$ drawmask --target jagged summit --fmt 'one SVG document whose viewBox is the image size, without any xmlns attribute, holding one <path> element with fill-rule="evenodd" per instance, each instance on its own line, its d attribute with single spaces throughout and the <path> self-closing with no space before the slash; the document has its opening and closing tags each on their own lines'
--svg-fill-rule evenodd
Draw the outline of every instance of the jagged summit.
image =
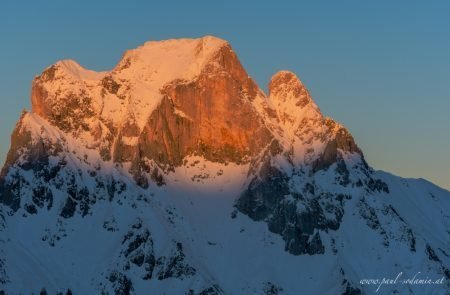
<svg viewBox="0 0 450 295">
<path fill-rule="evenodd" d="M 305 106 L 312 101 L 312 100 L 306 88 L 297 76 L 293 72 L 284 70 L 276 73 L 271 79 L 268 86 L 269 92 L 269 96 L 275 100 L 280 98 L 284 102 L 287 100 L 294 100 L 295 106 L 301 108 Z M 278 104 L 278 101 L 273 102 Z"/>
<path fill-rule="evenodd" d="M 117 66 L 111 71 L 97 73 L 84 68 L 74 61 L 70 60 L 61 61 L 48 68 L 33 81 L 32 107 L 34 111 L 43 116 L 53 115 L 58 116 L 62 111 L 64 104 L 71 104 L 74 99 L 73 95 L 82 95 L 86 97 L 85 102 L 92 109 L 107 120 L 112 121 L 116 126 L 122 124 L 125 116 L 131 116 L 135 117 L 140 128 L 142 128 L 150 113 L 162 99 L 161 90 L 168 84 L 175 81 L 191 81 L 205 71 L 213 71 L 213 67 L 222 68 L 233 74 L 234 69 L 226 69 L 228 62 L 235 62 L 231 59 L 237 59 L 226 41 L 208 36 L 197 39 L 184 39 L 148 42 L 136 49 L 127 51 Z M 53 114 L 49 114 L 50 110 L 54 109 Z M 43 108 L 48 112 L 42 112 Z"/>
<path fill-rule="evenodd" d="M 303 87 L 303 83 L 295 73 L 289 70 L 280 70 L 272 76 L 269 82 L 269 95 L 271 92 L 271 88 L 275 88 L 279 86 L 279 85 L 288 84 L 292 84 L 297 85 L 301 87 Z"/>
<path fill-rule="evenodd" d="M 309 119 L 316 120 L 323 117 L 318 107 L 313 100 L 305 86 L 295 74 L 289 71 L 280 71 L 271 78 L 268 86 L 269 92 L 269 97 L 278 115 L 278 117 L 284 129 L 298 128 L 301 122 Z"/>
<path fill-rule="evenodd" d="M 241 81 L 247 79 L 248 76 L 228 43 L 222 39 L 208 36 L 197 39 L 176 39 L 161 41 L 150 41 L 139 47 L 126 52 L 116 67 L 108 72 L 96 72 L 85 69 L 73 60 L 63 60 L 47 68 L 40 76 L 36 77 L 34 83 L 45 89 L 48 85 L 49 99 L 59 100 L 63 90 L 74 91 L 81 87 L 90 94 L 95 94 L 95 80 L 104 86 L 106 93 L 102 93 L 101 98 L 94 97 L 98 103 L 105 103 L 117 105 L 114 96 L 126 100 L 127 104 L 120 107 L 125 108 L 134 103 L 140 106 L 154 105 L 151 101 L 158 101 L 158 93 L 168 84 L 178 81 L 188 82 L 197 78 L 202 74 L 218 72 L 226 73 Z M 143 105 L 135 102 L 144 100 L 146 104 Z M 75 85 L 71 90 L 67 84 Z M 112 98 L 106 95 L 113 94 Z M 124 83 L 126 87 L 121 87 Z"/>
<path fill-rule="evenodd" d="M 293 72 L 280 71 L 271 78 L 268 97 L 248 75 L 228 42 L 218 38 L 208 36 L 197 39 L 174 39 L 163 41 L 150 41 L 139 47 L 126 52 L 114 70 L 99 73 L 88 70 L 71 60 L 63 60 L 50 67 L 34 79 L 32 89 L 32 112 L 78 143 L 84 149 L 98 152 L 98 160 L 119 163 L 131 163 L 130 173 L 143 184 L 147 186 L 146 172 L 151 161 L 164 169 L 181 165 L 185 156 L 198 155 L 215 162 L 247 162 L 271 146 L 278 145 L 279 152 L 288 155 L 291 162 L 312 167 L 327 167 L 341 157 L 338 148 L 344 152 L 361 154 L 348 131 L 332 120 L 323 116 L 304 85 Z M 333 144 L 340 135 L 345 134 L 345 145 Z M 20 130 L 16 130 L 14 138 L 21 138 Z"/>
<path fill-rule="evenodd" d="M 118 71 L 129 66 L 131 61 L 144 64 L 149 73 L 154 72 L 158 72 L 159 80 L 163 80 L 170 81 L 171 79 L 192 78 L 199 74 L 203 66 L 207 63 L 224 47 L 231 48 L 228 42 L 222 39 L 211 36 L 203 36 L 205 37 L 194 39 L 173 39 L 158 41 L 149 41 L 134 49 L 126 51 L 117 66 L 113 68 L 110 72 Z M 62 60 L 47 68 L 48 72 L 44 71 L 43 75 L 48 74 L 52 77 L 53 70 L 59 70 L 63 73 L 71 75 L 78 79 L 87 79 L 91 80 L 100 79 L 108 72 L 98 72 L 86 69 L 73 59 Z M 134 67 L 139 67 L 135 63 Z"/>
<path fill-rule="evenodd" d="M 91 71 L 70 60 L 60 61 L 35 78 L 32 87 L 32 111 L 23 113 L 12 135 L 10 151 L 0 176 L 0 294 L 35 294 L 43 290 L 52 295 L 71 289 L 74 294 L 280 294 L 360 294 L 373 292 L 372 286 L 359 284 L 361 278 L 376 278 L 381 268 L 388 274 L 426 270 L 429 277 L 450 279 L 450 259 L 448 255 L 450 197 L 448 192 L 422 181 L 407 180 L 371 169 L 350 133 L 345 127 L 322 114 L 305 86 L 293 72 L 281 71 L 272 76 L 267 96 L 248 75 L 230 45 L 224 40 L 208 36 L 203 38 L 152 41 L 127 52 L 113 70 L 104 72 Z M 386 293 L 429 294 L 428 286 L 406 289 L 401 286 L 385 285 Z M 449 290 L 447 281 L 442 290 Z"/>
</svg>

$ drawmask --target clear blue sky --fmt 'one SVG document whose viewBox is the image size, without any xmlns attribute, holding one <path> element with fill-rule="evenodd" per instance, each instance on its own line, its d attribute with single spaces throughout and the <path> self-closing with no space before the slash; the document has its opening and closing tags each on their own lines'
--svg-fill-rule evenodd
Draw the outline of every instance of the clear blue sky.
<svg viewBox="0 0 450 295">
<path fill-rule="evenodd" d="M 350 130 L 363 150 L 370 165 L 406 177 L 422 177 L 450 189 L 450 1 L 417 1 L 413 0 L 377 1 L 368 0 L 340 1 L 91 1 L 6 1 L 0 2 L 0 158 L 2 162 L 9 147 L 9 136 L 23 108 L 31 108 L 29 99 L 31 79 L 46 67 L 60 59 L 71 58 L 88 68 L 99 70 L 111 69 L 118 61 L 125 50 L 135 47 L 148 40 L 214 35 L 229 40 L 251 76 L 265 89 L 272 74 L 282 69 L 295 71 L 307 86 L 323 112 L 341 122 Z"/>
</svg>

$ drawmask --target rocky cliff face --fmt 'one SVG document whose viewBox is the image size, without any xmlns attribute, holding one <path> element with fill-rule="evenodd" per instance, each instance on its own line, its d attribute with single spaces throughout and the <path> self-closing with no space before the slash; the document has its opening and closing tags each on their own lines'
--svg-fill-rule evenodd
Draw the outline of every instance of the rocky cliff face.
<svg viewBox="0 0 450 295">
<path fill-rule="evenodd" d="M 126 53 L 113 70 L 99 73 L 85 69 L 73 61 L 59 61 L 34 79 L 32 87 L 32 111 L 22 115 L 12 135 L 10 152 L 0 175 L 0 243 L 0 289 L 9 294 L 38 292 L 43 288 L 50 293 L 65 292 L 68 288 L 75 293 L 140 294 L 148 292 L 172 294 L 352 294 L 372 292 L 376 286 L 360 284 L 361 279 L 408 271 L 426 271 L 429 278 L 446 278 L 445 283 L 436 286 L 384 285 L 386 292 L 419 294 L 449 290 L 450 260 L 448 253 L 450 194 L 424 181 L 403 179 L 371 169 L 350 133 L 340 124 L 322 114 L 303 84 L 293 72 L 277 72 L 269 83 L 269 94 L 265 94 L 248 75 L 229 44 L 216 37 L 147 42 Z"/>
<path fill-rule="evenodd" d="M 104 161 L 112 160 L 119 163 L 134 162 L 133 173 L 141 174 L 146 169 L 145 159 L 151 159 L 164 169 L 181 165 L 184 157 L 195 153 L 215 162 L 242 162 L 259 153 L 271 140 L 272 136 L 259 113 L 255 111 L 252 102 L 257 95 L 263 95 L 254 81 L 250 78 L 227 42 L 213 38 L 204 38 L 199 40 L 167 41 L 160 43 L 150 42 L 139 48 L 126 54 L 116 68 L 107 73 L 96 73 L 86 70 L 72 61 L 64 61 L 50 67 L 33 81 L 32 94 L 32 111 L 66 133 L 70 133 L 76 138 L 84 138 L 89 148 L 98 149 Z M 147 63 L 147 59 L 156 54 L 163 54 L 164 59 L 175 59 L 182 64 L 181 69 L 169 68 L 164 64 Z"/>
</svg>

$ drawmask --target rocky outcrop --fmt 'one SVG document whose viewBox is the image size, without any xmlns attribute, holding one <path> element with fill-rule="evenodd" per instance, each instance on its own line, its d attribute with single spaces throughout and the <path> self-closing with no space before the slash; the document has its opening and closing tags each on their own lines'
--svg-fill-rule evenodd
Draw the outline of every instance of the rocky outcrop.
<svg viewBox="0 0 450 295">
<path fill-rule="evenodd" d="M 67 73 L 67 65 L 63 63 L 57 63 L 47 69 L 33 80 L 31 96 L 32 111 L 48 121 L 62 130 L 66 132 L 72 132 L 80 130 L 89 131 L 90 127 L 88 121 L 91 118 L 98 115 L 93 104 L 94 100 L 93 95 L 84 81 Z M 69 66 L 75 66 L 71 62 Z"/>
<path fill-rule="evenodd" d="M 301 81 L 298 78 L 295 74 L 289 71 L 281 71 L 272 76 L 268 86 L 269 92 L 269 97 L 271 97 L 276 107 L 281 107 L 288 101 L 292 101 L 294 107 L 304 108 L 307 104 L 311 102 L 312 100 L 308 91 Z"/>
<path fill-rule="evenodd" d="M 326 144 L 322 154 L 317 158 L 313 164 L 313 169 L 316 171 L 327 168 L 338 161 L 344 157 L 342 153 L 359 154 L 361 157 L 361 161 L 366 165 L 362 152 L 356 144 L 353 138 L 347 129 L 346 129 L 336 122 L 329 118 L 325 118 L 325 125 L 327 126 L 329 134 L 333 134 L 333 138 L 329 141 Z"/>
<path fill-rule="evenodd" d="M 258 87 L 248 75 L 229 44 L 209 38 L 196 40 L 195 55 L 200 58 L 208 53 L 208 57 L 190 80 L 181 78 L 158 81 L 160 89 L 153 89 L 152 95 L 162 97 L 148 117 L 143 117 L 146 124 L 136 123 L 136 116 L 141 110 L 134 109 L 137 99 L 132 92 L 140 82 L 135 79 L 148 79 L 142 76 L 134 77 L 126 72 L 131 68 L 141 69 L 142 63 L 138 58 L 157 45 L 149 44 L 126 56 L 111 73 L 94 74 L 72 61 L 63 61 L 50 67 L 34 80 L 32 90 L 32 108 L 34 112 L 63 131 L 78 135 L 84 132 L 93 137 L 92 147 L 101 149 L 103 159 L 118 162 L 141 162 L 145 156 L 161 165 L 179 166 L 185 156 L 192 154 L 201 155 L 209 160 L 219 162 L 242 162 L 244 158 L 254 156 L 271 141 L 272 135 L 265 125 L 261 116 L 254 108 L 252 102 L 258 94 L 263 95 Z M 128 108 L 127 116 L 122 119 L 108 116 L 106 110 L 112 102 Z M 149 75 L 150 70 L 144 67 L 142 75 Z M 157 100 L 157 97 L 151 97 L 147 100 Z M 123 111 L 112 110 L 119 113 Z"/>
<path fill-rule="evenodd" d="M 11 145 L 4 165 L 2 169 L 0 174 L 0 178 L 4 178 L 7 174 L 10 167 L 15 163 L 23 156 L 25 157 L 24 161 L 29 164 L 43 162 L 45 163 L 49 155 L 46 154 L 44 145 L 42 141 L 35 143 L 32 141 L 32 137 L 31 132 L 24 128 L 23 119 L 27 112 L 23 112 L 20 119 L 15 128 L 11 136 Z"/>
<path fill-rule="evenodd" d="M 256 155 L 272 140 L 272 135 L 264 125 L 262 119 L 254 110 L 250 101 L 251 97 L 245 95 L 249 90 L 242 87 L 242 83 L 230 75 L 219 75 L 215 76 L 205 73 L 199 80 L 186 84 L 177 84 L 169 85 L 165 90 L 166 95 L 157 109 L 153 113 L 140 138 L 140 146 L 141 154 L 162 163 L 172 164 L 176 166 L 180 165 L 184 157 L 190 154 L 200 155 L 211 161 L 224 163 L 229 162 L 241 163 L 245 159 Z"/>
<path fill-rule="evenodd" d="M 224 163 L 229 162 L 241 163 L 246 157 L 250 157 L 259 153 L 261 149 L 269 143 L 272 137 L 270 131 L 264 126 L 263 121 L 259 114 L 255 111 L 251 102 L 255 97 L 259 90 L 257 86 L 248 76 L 230 46 L 226 44 L 217 50 L 215 54 L 196 79 L 192 81 L 176 80 L 165 85 L 161 92 L 163 97 L 159 105 L 152 114 L 139 137 L 139 156 L 154 160 L 164 165 L 180 166 L 183 158 L 191 154 L 200 155 L 211 161 Z"/>
<path fill-rule="evenodd" d="M 343 206 L 346 196 L 329 193 L 325 195 L 316 193 L 314 184 L 306 183 L 300 191 L 293 189 L 288 176 L 278 169 L 273 167 L 268 160 L 263 165 L 258 174 L 250 183 L 248 187 L 241 195 L 236 203 L 236 208 L 256 221 L 264 220 L 267 224 L 270 231 L 282 236 L 285 243 L 285 250 L 295 255 L 309 254 L 310 255 L 323 254 L 325 249 L 320 236 L 320 232 L 334 231 L 339 228 L 343 214 Z"/>
<path fill-rule="evenodd" d="M 273 76 L 269 84 L 269 97 L 276 113 L 276 117 L 277 125 L 280 125 L 280 133 L 282 137 L 286 139 L 288 143 L 284 146 L 293 161 L 305 165 L 311 165 L 314 171 L 325 169 L 342 159 L 345 153 L 350 154 L 359 154 L 362 161 L 364 161 L 362 153 L 356 144 L 350 133 L 341 125 L 330 118 L 325 117 L 312 99 L 308 91 L 304 85 L 294 73 L 287 71 L 280 71 Z"/>
<path fill-rule="evenodd" d="M 123 237 L 121 243 L 121 248 L 118 259 L 121 263 L 114 265 L 107 275 L 108 284 L 102 288 L 104 292 L 108 292 L 108 290 L 112 290 L 121 294 L 132 294 L 133 286 L 133 274 L 139 273 L 139 279 L 144 281 L 157 280 L 161 281 L 171 279 L 184 279 L 196 275 L 196 269 L 189 264 L 183 250 L 183 245 L 179 242 L 173 242 L 167 246 L 166 255 L 158 257 L 155 253 L 152 235 L 148 228 L 143 224 L 142 220 L 139 219 L 130 226 L 127 232 Z"/>
<path fill-rule="evenodd" d="M 58 143 L 51 142 L 43 138 L 33 138 L 32 133 L 28 128 L 27 124 L 24 120 L 28 113 L 24 112 L 21 117 L 11 137 L 11 147 L 9 151 L 4 165 L 0 174 L 0 202 L 15 211 L 19 209 L 21 205 L 21 199 L 27 192 L 23 187 L 34 185 L 31 195 L 34 204 L 23 204 L 32 212 L 36 210 L 35 205 L 42 208 L 46 202 L 51 208 L 53 197 L 49 189 L 39 183 L 32 184 L 24 176 L 19 173 L 19 170 L 28 171 L 45 181 L 58 172 L 49 167 L 49 157 L 58 155 L 62 150 L 62 146 Z M 9 180 L 5 179 L 8 174 L 12 175 Z"/>
</svg>

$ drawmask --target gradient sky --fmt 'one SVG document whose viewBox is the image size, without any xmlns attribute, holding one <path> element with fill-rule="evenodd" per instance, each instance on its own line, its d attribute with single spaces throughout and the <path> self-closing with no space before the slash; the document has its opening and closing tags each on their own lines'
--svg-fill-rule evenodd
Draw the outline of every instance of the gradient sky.
<svg viewBox="0 0 450 295">
<path fill-rule="evenodd" d="M 9 137 L 23 108 L 30 109 L 30 88 L 32 78 L 57 60 L 71 58 L 88 68 L 96 70 L 109 70 L 116 64 L 125 50 L 133 48 L 148 40 L 214 35 L 228 40 L 251 76 L 265 89 L 270 77 L 279 70 L 287 69 L 295 72 L 306 85 L 323 113 L 343 123 L 353 134 L 371 166 L 405 177 L 424 178 L 450 190 L 450 1 L 416 1 L 412 0 L 378 1 L 210 1 L 94 1 L 7 1 L 0 2 L 0 161 L 3 162 L 10 143 Z"/>
</svg>

